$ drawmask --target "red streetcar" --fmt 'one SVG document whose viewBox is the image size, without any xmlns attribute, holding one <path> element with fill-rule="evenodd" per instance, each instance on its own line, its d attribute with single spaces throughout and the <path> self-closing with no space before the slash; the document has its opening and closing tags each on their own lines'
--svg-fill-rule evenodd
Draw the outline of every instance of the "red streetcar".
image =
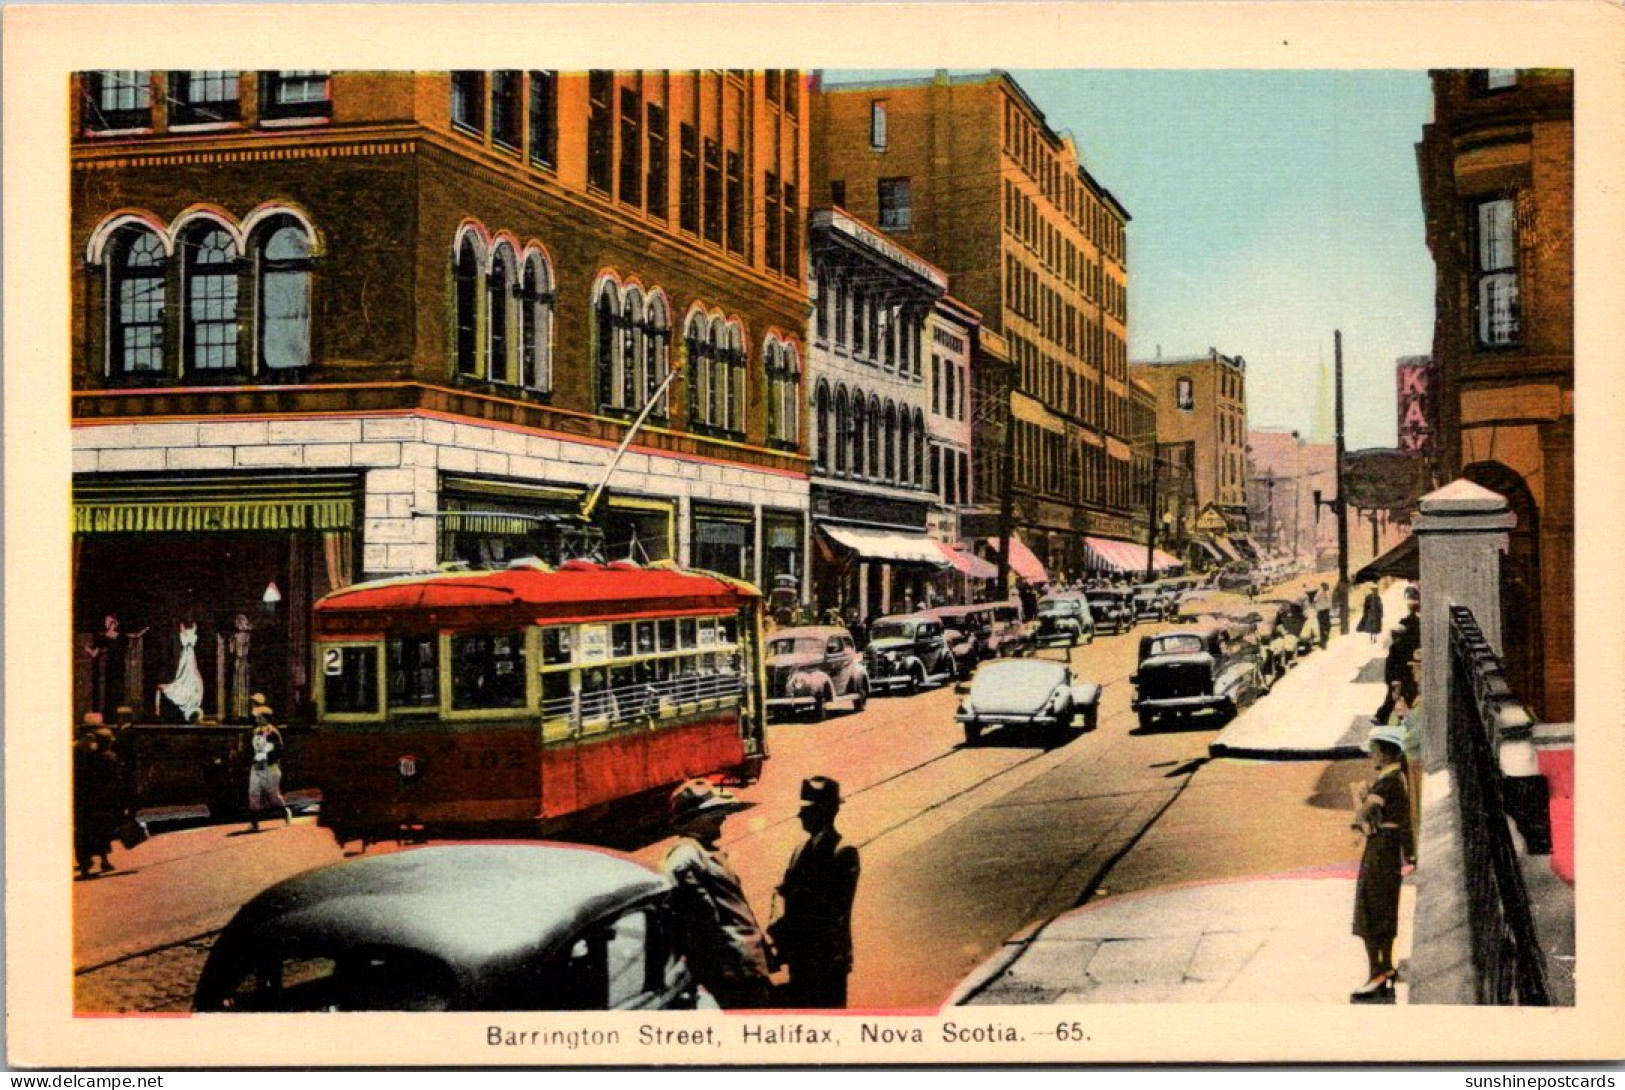
<svg viewBox="0 0 1625 1090">
<path fill-rule="evenodd" d="M 314 615 L 317 765 L 323 794 L 320 822 L 342 842 L 471 829 L 547 832 L 590 811 L 700 775 L 749 783 L 759 777 L 765 753 L 759 592 L 744 583 L 658 565 L 570 560 L 554 570 L 532 561 L 495 571 L 446 572 L 378 581 L 338 590 L 316 603 Z"/>
</svg>

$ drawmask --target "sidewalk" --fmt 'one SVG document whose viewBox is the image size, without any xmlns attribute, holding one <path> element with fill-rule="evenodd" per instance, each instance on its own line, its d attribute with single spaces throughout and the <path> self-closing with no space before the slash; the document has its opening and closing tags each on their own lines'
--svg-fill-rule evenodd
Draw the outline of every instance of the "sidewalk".
<svg viewBox="0 0 1625 1090">
<path fill-rule="evenodd" d="M 1340 637 L 1334 632 L 1327 647 L 1301 659 L 1269 693 L 1240 714 L 1218 734 L 1209 747 L 1212 757 L 1317 760 L 1364 756 L 1372 715 L 1383 702 L 1385 649 L 1381 641 L 1373 643 L 1367 635 L 1353 631 Z M 1395 584 L 1384 597 L 1385 624 L 1391 629 L 1405 609 L 1402 585 Z"/>
<path fill-rule="evenodd" d="M 1113 898 L 1063 914 L 1024 936 L 1019 936 L 963 983 L 950 1002 L 977 1005 L 1236 1002 L 1349 1004 L 1349 993 L 1367 976 L 1360 943 L 1349 935 L 1355 880 L 1353 870 L 1337 869 L 1201 884 Z M 1401 965 L 1409 949 L 1413 892 L 1408 886 L 1402 891 L 1401 926 L 1394 954 Z M 1396 1002 L 1405 1002 L 1406 985 L 1399 983 Z"/>
</svg>

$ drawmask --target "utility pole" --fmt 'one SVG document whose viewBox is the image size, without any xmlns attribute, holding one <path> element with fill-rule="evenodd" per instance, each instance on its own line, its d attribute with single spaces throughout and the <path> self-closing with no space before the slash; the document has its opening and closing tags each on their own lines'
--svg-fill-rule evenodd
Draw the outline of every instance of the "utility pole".
<svg viewBox="0 0 1625 1090">
<path fill-rule="evenodd" d="M 1335 476 L 1337 495 L 1335 511 L 1338 520 L 1339 586 L 1347 597 L 1349 544 L 1346 511 L 1344 471 L 1345 439 L 1343 362 L 1341 330 L 1335 330 L 1334 335 L 1335 365 Z M 1344 636 L 1348 633 L 1348 609 L 1345 605 L 1340 614 L 1339 632 Z"/>
<path fill-rule="evenodd" d="M 1014 363 L 1006 362 L 1004 368 L 1003 398 L 1004 406 L 1004 430 L 1001 436 L 1002 454 L 1002 472 L 998 538 L 997 601 L 1008 601 L 1010 597 L 1010 540 L 1012 531 L 1015 448 L 1015 434 L 1013 412 L 1014 383 L 1013 378 Z"/>
<path fill-rule="evenodd" d="M 1151 459 L 1151 475 L 1149 504 L 1147 557 L 1146 564 L 1146 583 L 1154 581 L 1154 559 L 1158 521 L 1158 501 L 1157 490 L 1160 462 L 1154 452 Z M 1155 451 L 1155 443 L 1153 439 L 1153 451 Z"/>
</svg>

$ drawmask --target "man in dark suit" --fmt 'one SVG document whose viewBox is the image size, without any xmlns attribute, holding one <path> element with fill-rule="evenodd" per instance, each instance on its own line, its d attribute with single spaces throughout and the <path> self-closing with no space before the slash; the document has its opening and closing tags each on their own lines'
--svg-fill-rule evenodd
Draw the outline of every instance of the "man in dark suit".
<svg viewBox="0 0 1625 1090">
<path fill-rule="evenodd" d="M 1420 652 L 1421 639 L 1420 626 L 1420 600 L 1416 587 L 1406 587 L 1406 613 L 1392 633 L 1385 663 L 1384 678 L 1386 693 L 1384 700 L 1372 720 L 1380 725 L 1386 724 L 1395 704 L 1395 684 L 1403 688 L 1412 681 L 1411 666 L 1412 658 Z"/>
<path fill-rule="evenodd" d="M 793 853 L 779 889 L 784 914 L 767 929 L 778 961 L 789 969 L 789 981 L 783 996 L 785 1007 L 836 1010 L 846 1006 L 848 978 L 852 965 L 851 912 L 860 870 L 859 849 L 843 842 L 834 824 L 841 802 L 838 781 L 818 775 L 802 782 L 800 821 L 809 838 Z"/>
</svg>

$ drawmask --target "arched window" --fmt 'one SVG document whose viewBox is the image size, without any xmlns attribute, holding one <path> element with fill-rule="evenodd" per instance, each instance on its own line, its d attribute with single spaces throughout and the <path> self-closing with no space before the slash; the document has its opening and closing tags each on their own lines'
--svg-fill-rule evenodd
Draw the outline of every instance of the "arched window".
<svg viewBox="0 0 1625 1090">
<path fill-rule="evenodd" d="M 871 395 L 869 406 L 869 416 L 870 424 L 867 436 L 867 462 L 870 476 L 874 478 L 882 478 L 881 442 L 883 433 L 883 423 L 882 407 L 877 395 Z"/>
<path fill-rule="evenodd" d="M 645 378 L 639 371 L 646 361 L 643 357 L 643 298 L 637 287 L 629 287 L 622 301 L 618 334 L 615 340 L 615 377 L 613 406 L 628 410 L 640 409 L 647 390 Z"/>
<path fill-rule="evenodd" d="M 731 373 L 728 385 L 728 410 L 724 426 L 738 434 L 744 434 L 746 430 L 746 400 L 747 396 L 746 375 L 747 358 L 742 329 L 736 322 L 728 326 L 728 336 L 726 361 Z"/>
<path fill-rule="evenodd" d="M 710 396 L 706 422 L 712 426 L 720 429 L 726 425 L 730 391 L 730 370 L 726 356 L 727 346 L 727 336 L 722 320 L 719 316 L 713 319 L 710 327 L 708 359 L 711 373 Z"/>
<path fill-rule="evenodd" d="M 836 473 L 843 474 L 847 471 L 849 463 L 848 448 L 851 437 L 851 423 L 846 389 L 842 386 L 837 389 L 835 397 L 835 437 L 834 448 Z"/>
<path fill-rule="evenodd" d="M 858 290 L 853 290 L 852 297 L 853 325 L 852 330 L 852 347 L 854 355 L 863 355 L 866 351 L 866 333 L 867 323 L 866 314 L 870 312 L 866 295 Z"/>
<path fill-rule="evenodd" d="M 552 382 L 553 288 L 551 269 L 543 255 L 533 252 L 526 257 L 518 300 L 520 328 L 520 367 L 519 382 L 525 388 L 545 393 L 551 391 Z"/>
<path fill-rule="evenodd" d="M 832 289 L 834 297 L 834 341 L 837 346 L 846 346 L 848 339 L 848 322 L 849 296 L 847 285 L 841 280 L 836 278 Z"/>
<path fill-rule="evenodd" d="M 478 338 L 479 260 L 474 237 L 466 234 L 457 250 L 454 261 L 456 304 L 456 364 L 459 375 L 474 376 L 478 374 L 479 362 L 477 352 Z"/>
<path fill-rule="evenodd" d="M 256 257 L 258 310 L 257 353 L 259 366 L 270 372 L 305 367 L 311 362 L 310 324 L 310 295 L 312 242 L 303 226 L 289 217 L 273 221 L 256 235 Z"/>
<path fill-rule="evenodd" d="M 884 465 L 882 475 L 884 480 L 891 483 L 898 483 L 897 464 L 897 416 L 895 403 L 888 400 L 885 409 L 885 422 L 882 440 Z"/>
<path fill-rule="evenodd" d="M 486 377 L 493 382 L 511 383 L 514 369 L 510 366 L 512 342 L 510 332 L 514 327 L 513 305 L 516 301 L 516 261 L 511 247 L 504 243 L 496 247 L 487 281 L 487 301 Z"/>
<path fill-rule="evenodd" d="M 768 433 L 771 440 L 781 445 L 795 447 L 799 440 L 800 375 L 792 347 L 771 338 L 765 342 L 763 352 L 768 381 Z"/>
<path fill-rule="evenodd" d="M 913 451 L 913 420 L 905 408 L 901 415 L 900 426 L 900 442 L 898 452 L 898 476 L 897 483 L 906 485 L 911 483 L 913 472 L 911 462 Z"/>
<path fill-rule="evenodd" d="M 872 454 L 865 455 L 872 451 L 872 444 L 868 404 L 859 392 L 854 399 L 853 424 L 850 436 L 851 448 L 851 468 L 854 476 L 862 476 L 872 471 L 873 461 Z"/>
<path fill-rule="evenodd" d="M 162 242 L 155 233 L 144 228 L 130 227 L 122 230 L 112 243 L 109 266 L 108 325 L 110 335 L 108 369 L 111 376 L 136 378 L 163 374 L 165 366 L 164 327 L 167 259 Z"/>
<path fill-rule="evenodd" d="M 185 277 L 184 288 L 185 349 L 188 372 L 216 374 L 237 370 L 239 362 L 238 345 L 238 255 L 236 245 L 230 233 L 218 224 L 203 223 L 186 232 L 183 240 Z"/>
<path fill-rule="evenodd" d="M 882 335 L 881 353 L 885 367 L 894 367 L 897 363 L 898 340 L 897 335 L 897 312 L 895 308 L 887 307 L 880 316 Z"/>
<path fill-rule="evenodd" d="M 671 327 L 664 299 L 660 294 L 653 294 L 649 300 L 643 338 L 644 352 L 643 372 L 645 384 L 643 398 L 645 402 L 656 395 L 669 374 Z M 661 392 L 660 402 L 652 411 L 653 415 L 664 417 L 669 416 L 669 396 Z"/>
<path fill-rule="evenodd" d="M 691 425 L 708 421 L 711 378 L 706 326 L 702 317 L 696 313 L 689 317 L 685 330 L 686 368 L 688 376 L 689 402 L 689 421 Z"/>
<path fill-rule="evenodd" d="M 924 476 L 924 466 L 926 458 L 926 433 L 923 413 L 917 408 L 914 414 L 914 426 L 913 479 L 916 487 L 923 487 L 925 483 Z"/>
<path fill-rule="evenodd" d="M 814 274 L 816 281 L 815 312 L 816 334 L 818 341 L 827 341 L 829 333 L 831 293 L 827 271 L 822 268 L 816 268 Z"/>
<path fill-rule="evenodd" d="M 780 350 L 777 342 L 770 338 L 764 345 L 763 353 L 764 367 L 767 373 L 769 394 L 767 402 L 767 428 L 770 441 L 780 441 L 783 424 L 783 407 L 780 391 L 782 365 L 780 361 Z"/>
<path fill-rule="evenodd" d="M 614 406 L 619 392 L 616 369 L 618 352 L 616 343 L 619 321 L 619 296 L 613 281 L 605 279 L 599 282 L 594 308 L 595 320 L 595 362 L 598 378 L 600 407 Z"/>
<path fill-rule="evenodd" d="M 783 387 L 785 432 L 783 438 L 792 449 L 799 448 L 801 436 L 800 420 L 802 377 L 799 355 L 794 346 L 786 345 L 781 348 L 785 371 Z"/>
<path fill-rule="evenodd" d="M 815 454 L 815 465 L 820 472 L 828 473 L 831 469 L 831 445 L 830 441 L 831 415 L 830 393 L 827 384 L 820 380 L 816 388 L 814 400 Z"/>
</svg>

